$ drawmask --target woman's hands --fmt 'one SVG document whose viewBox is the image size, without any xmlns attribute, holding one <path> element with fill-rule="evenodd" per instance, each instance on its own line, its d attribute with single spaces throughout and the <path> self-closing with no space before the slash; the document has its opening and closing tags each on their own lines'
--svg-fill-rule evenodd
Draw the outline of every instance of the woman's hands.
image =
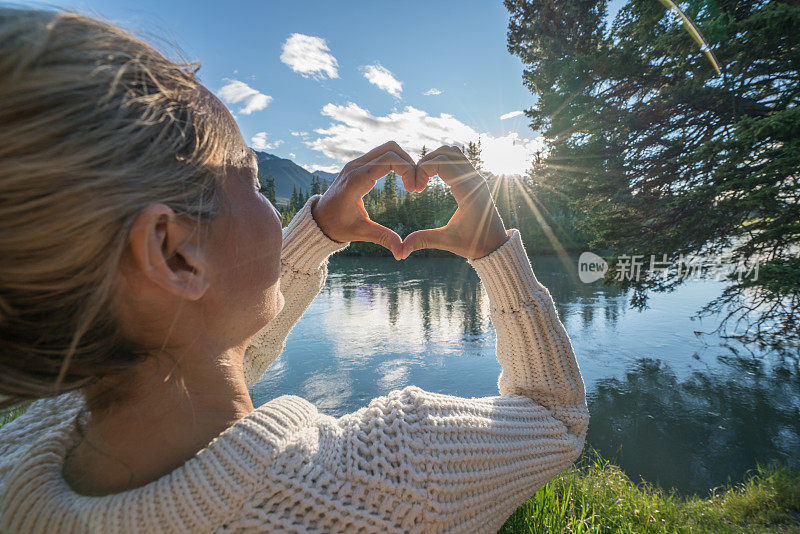
<svg viewBox="0 0 800 534">
<path fill-rule="evenodd" d="M 396 142 L 390 141 L 347 164 L 328 189 L 311 208 L 313 216 L 318 225 L 329 238 L 340 242 L 365 241 L 376 243 L 390 250 L 396 259 L 404 259 L 413 251 L 425 248 L 446 250 L 468 259 L 476 259 L 487 255 L 506 242 L 509 237 L 492 199 L 487 183 L 456 146 L 443 146 L 421 158 L 417 164 Z M 374 186 L 375 182 L 393 170 L 402 177 L 404 187 L 410 192 L 419 192 L 425 188 L 430 177 L 437 175 L 448 185 L 459 207 L 444 227 L 411 232 L 403 241 L 397 233 L 371 220 L 363 205 L 363 198 Z"/>
<path fill-rule="evenodd" d="M 375 185 L 377 181 L 391 171 L 401 175 L 405 187 L 411 191 L 415 186 L 415 165 L 413 160 L 395 141 L 389 141 L 347 164 L 334 181 L 311 209 L 313 217 L 323 232 L 331 239 L 342 242 L 353 241 L 366 241 L 378 244 L 390 250 L 396 259 L 401 259 L 402 251 L 402 241 L 397 233 L 371 220 L 363 205 L 363 198 Z"/>
<path fill-rule="evenodd" d="M 507 241 L 509 237 L 491 196 L 486 180 L 480 175 L 458 147 L 454 146 L 444 146 L 422 157 L 416 166 L 416 182 L 422 186 L 418 190 L 424 189 L 430 177 L 437 175 L 447 184 L 458 205 L 457 209 L 446 225 L 438 228 L 419 230 L 411 233 L 404 239 L 401 259 L 406 258 L 413 251 L 425 248 L 432 248 L 446 250 L 468 259 L 475 259 L 483 257 L 494 251 Z"/>
</svg>

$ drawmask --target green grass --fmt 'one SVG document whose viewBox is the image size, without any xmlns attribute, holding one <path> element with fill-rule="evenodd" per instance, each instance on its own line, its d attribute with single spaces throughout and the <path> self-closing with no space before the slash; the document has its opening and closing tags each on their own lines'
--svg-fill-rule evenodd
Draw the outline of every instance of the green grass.
<svg viewBox="0 0 800 534">
<path fill-rule="evenodd" d="M 7 410 L 2 412 L 2 417 L 0 417 L 0 428 L 7 423 L 11 422 L 17 417 L 23 413 L 24 413 L 31 401 L 18 405 Z"/>
<path fill-rule="evenodd" d="M 783 533 L 800 533 L 800 473 L 781 465 L 757 466 L 741 484 L 718 488 L 705 497 L 683 496 L 646 483 L 633 483 L 621 469 L 605 460 L 595 451 L 589 451 L 581 457 L 575 466 L 563 472 L 543 487 L 511 515 L 501 529 L 499 533 L 546 533 L 557 532 L 580 533 L 730 533 L 734 532 Z M 1 415 L 0 427 L 25 411 L 24 406 Z"/>
<path fill-rule="evenodd" d="M 705 497 L 683 496 L 646 483 L 635 484 L 620 469 L 592 451 L 584 454 L 574 467 L 562 473 L 542 488 L 512 514 L 501 529 L 500 533 L 548 533 L 552 532 L 599 533 L 657 533 L 800 532 L 800 474 L 782 465 L 758 466 L 750 472 L 744 483 L 718 488 Z"/>
</svg>

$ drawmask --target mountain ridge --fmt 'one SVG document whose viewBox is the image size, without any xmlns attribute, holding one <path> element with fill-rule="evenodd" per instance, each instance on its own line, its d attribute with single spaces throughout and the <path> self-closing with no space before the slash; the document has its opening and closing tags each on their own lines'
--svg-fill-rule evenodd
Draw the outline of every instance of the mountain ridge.
<svg viewBox="0 0 800 534">
<path fill-rule="evenodd" d="M 330 183 L 337 177 L 338 173 L 319 171 L 310 172 L 290 159 L 280 157 L 266 152 L 254 150 L 258 159 L 259 179 L 263 185 L 268 176 L 275 176 L 276 204 L 284 205 L 288 202 L 295 186 L 300 190 L 310 191 L 312 178 L 316 175 Z M 402 179 L 397 175 L 396 180 L 398 191 L 402 194 L 403 188 Z M 382 189 L 385 181 L 382 177 L 376 184 L 376 188 Z"/>
</svg>

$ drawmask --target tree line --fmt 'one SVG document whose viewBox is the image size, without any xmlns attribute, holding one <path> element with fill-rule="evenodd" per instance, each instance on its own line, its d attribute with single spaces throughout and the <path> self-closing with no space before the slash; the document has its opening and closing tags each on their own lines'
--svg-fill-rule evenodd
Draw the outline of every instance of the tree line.
<svg viewBox="0 0 800 534">
<path fill-rule="evenodd" d="M 584 249 L 589 237 L 576 229 L 577 223 L 570 219 L 578 215 L 550 199 L 545 192 L 537 193 L 531 176 L 516 177 L 498 176 L 484 169 L 481 157 L 481 142 L 464 142 L 464 154 L 486 179 L 501 217 L 508 228 L 517 228 L 525 236 L 524 243 L 529 254 L 557 252 L 556 242 L 566 250 L 578 251 Z M 398 188 L 395 173 L 385 176 L 383 187 L 371 190 L 363 199 L 365 209 L 373 220 L 395 231 L 402 238 L 415 230 L 445 226 L 458 206 L 446 185 L 439 177 L 434 177 L 422 192 L 410 194 Z M 288 202 L 278 206 L 275 201 L 275 178 L 270 176 L 262 180 L 262 192 L 279 209 L 286 226 L 312 195 L 326 191 L 330 183 L 314 174 L 309 190 L 295 187 Z M 349 255 L 390 256 L 390 252 L 376 244 L 364 242 L 354 242 L 340 254 Z M 540 200 L 552 205 L 548 211 L 548 220 L 543 219 L 541 213 L 529 208 L 531 195 L 538 195 Z M 433 250 L 416 251 L 415 256 L 451 256 L 450 252 Z M 425 155 L 429 150 L 424 146 L 421 155 Z"/>
<path fill-rule="evenodd" d="M 261 183 L 260 192 L 269 199 L 272 204 L 279 210 L 284 219 L 284 227 L 305 204 L 312 195 L 316 194 L 320 194 L 327 190 L 329 186 L 328 180 L 321 178 L 317 175 L 312 175 L 311 185 L 309 190 L 305 190 L 294 185 L 292 193 L 287 203 L 279 206 L 276 197 L 276 188 L 275 177 L 271 175 L 264 177 L 259 172 L 259 179 Z"/>
</svg>

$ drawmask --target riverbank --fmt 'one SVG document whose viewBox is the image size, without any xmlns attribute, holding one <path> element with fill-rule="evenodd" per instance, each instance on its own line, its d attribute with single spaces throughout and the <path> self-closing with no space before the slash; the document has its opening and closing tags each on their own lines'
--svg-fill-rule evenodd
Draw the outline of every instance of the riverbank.
<svg viewBox="0 0 800 534">
<path fill-rule="evenodd" d="M 514 512 L 499 533 L 543 533 L 547 532 L 596 533 L 628 532 L 643 533 L 715 533 L 751 532 L 768 533 L 800 532 L 800 473 L 779 464 L 755 467 L 743 483 L 719 488 L 704 496 L 683 496 L 646 483 L 635 484 L 616 466 L 603 459 L 594 451 L 585 452 L 575 466 L 560 474 Z"/>
<path fill-rule="evenodd" d="M 719 488 L 704 496 L 682 496 L 645 483 L 635 484 L 616 466 L 603 459 L 594 451 L 587 451 L 574 465 L 542 488 L 512 514 L 499 532 L 503 534 L 564 532 L 577 533 L 611 533 L 620 532 L 653 533 L 724 533 L 731 532 L 800 533 L 800 473 L 778 464 L 756 467 L 743 483 Z M 23 413 L 25 409 L 17 409 L 0 417 L 0 428 Z"/>
<path fill-rule="evenodd" d="M 349 246 L 341 251 L 337 252 L 337 255 L 344 256 L 371 257 L 392 257 L 391 252 L 384 247 L 370 242 L 357 241 L 353 241 Z M 544 255 L 552 256 L 561 252 L 554 249 L 550 243 L 542 243 L 537 241 L 530 245 L 526 241 L 525 250 L 529 257 L 534 257 Z M 414 252 L 412 257 L 442 257 L 459 258 L 457 254 L 442 250 L 429 248 L 431 249 L 421 249 Z M 576 258 L 579 253 L 588 249 L 584 246 L 582 247 L 568 246 L 564 248 L 564 252 L 575 254 Z M 528 240 L 528 236 L 524 239 Z"/>
</svg>

